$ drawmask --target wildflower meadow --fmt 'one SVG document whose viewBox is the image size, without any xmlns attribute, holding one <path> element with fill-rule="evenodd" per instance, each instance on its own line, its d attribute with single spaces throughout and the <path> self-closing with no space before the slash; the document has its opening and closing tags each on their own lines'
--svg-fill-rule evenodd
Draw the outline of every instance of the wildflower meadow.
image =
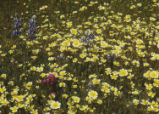
<svg viewBox="0 0 159 114">
<path fill-rule="evenodd" d="M 158 114 L 159 112 L 159 0 L 1 0 L 4 10 L 0 10 L 0 98 L 0 114 Z"/>
</svg>

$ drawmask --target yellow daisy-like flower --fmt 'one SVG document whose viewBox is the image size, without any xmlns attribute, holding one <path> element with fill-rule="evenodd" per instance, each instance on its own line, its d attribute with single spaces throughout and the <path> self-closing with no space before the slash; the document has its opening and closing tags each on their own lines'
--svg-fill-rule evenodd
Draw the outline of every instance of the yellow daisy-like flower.
<svg viewBox="0 0 159 114">
<path fill-rule="evenodd" d="M 82 53 L 81 55 L 80 53 L 80 58 L 85 58 L 86 57 L 86 53 Z"/>
<path fill-rule="evenodd" d="M 153 88 L 152 84 L 145 84 L 147 90 L 151 90 Z"/>
<path fill-rule="evenodd" d="M 1 88 L 0 86 L 0 93 L 2 93 L 6 91 L 6 88 L 4 87 Z"/>
<path fill-rule="evenodd" d="M 153 98 L 156 94 L 157 93 L 155 93 L 151 91 L 147 93 L 149 97 Z"/>
<path fill-rule="evenodd" d="M 79 103 L 80 102 L 80 98 L 76 96 L 72 96 L 72 98 L 75 103 Z"/>
<path fill-rule="evenodd" d="M 104 102 L 100 99 L 98 99 L 97 102 L 98 104 L 102 104 Z"/>
<path fill-rule="evenodd" d="M 159 87 L 159 80 L 158 79 L 154 79 L 154 81 L 153 86 L 158 87 Z"/>
<path fill-rule="evenodd" d="M 148 103 L 148 101 L 146 100 L 142 100 L 141 103 L 143 105 L 147 105 Z"/>
<path fill-rule="evenodd" d="M 60 74 L 61 75 L 63 76 L 67 74 L 66 71 L 61 71 Z"/>
<path fill-rule="evenodd" d="M 108 43 L 104 41 L 101 41 L 101 47 L 104 48 L 109 47 Z"/>
<path fill-rule="evenodd" d="M 96 91 L 92 90 L 89 92 L 88 91 L 88 96 L 92 98 L 92 99 L 96 99 L 98 97 L 98 93 Z"/>
<path fill-rule="evenodd" d="M 77 62 L 78 60 L 79 59 L 75 58 L 74 57 L 73 62 Z"/>
<path fill-rule="evenodd" d="M 38 49 L 34 49 L 36 50 L 32 50 L 33 55 L 34 54 L 38 54 L 40 50 Z"/>
<path fill-rule="evenodd" d="M 98 29 L 96 30 L 97 34 L 101 34 L 102 30 L 101 32 L 101 29 Z"/>
<path fill-rule="evenodd" d="M 61 45 L 64 46 L 70 46 L 70 41 L 66 40 L 67 41 L 63 41 Z"/>
<path fill-rule="evenodd" d="M 99 84 L 101 80 L 99 79 L 94 78 L 92 81 L 93 83 L 93 85 Z"/>
<path fill-rule="evenodd" d="M 1 77 L 5 79 L 6 79 L 7 75 L 5 74 L 1 74 Z"/>
<path fill-rule="evenodd" d="M 91 104 L 93 99 L 90 97 L 88 96 L 84 99 L 89 103 L 87 104 Z"/>
<path fill-rule="evenodd" d="M 110 75 L 111 79 L 115 80 L 119 77 L 116 75 L 111 75 L 111 77 Z"/>
<path fill-rule="evenodd" d="M 122 69 L 119 71 L 119 75 L 122 77 L 127 76 L 128 75 L 128 71 L 124 69 Z"/>
<path fill-rule="evenodd" d="M 72 26 L 72 22 L 68 22 L 66 23 L 68 28 L 70 28 Z"/>
<path fill-rule="evenodd" d="M 77 33 L 77 29 L 72 29 L 70 30 L 72 34 L 76 35 Z"/>
<path fill-rule="evenodd" d="M 73 46 L 76 47 L 80 47 L 81 46 L 81 42 L 79 40 L 75 39 L 73 41 Z"/>
<path fill-rule="evenodd" d="M 90 76 L 89 74 L 89 79 L 94 78 L 98 77 L 97 76 L 96 74 L 91 74 Z"/>
<path fill-rule="evenodd" d="M 139 100 L 135 99 L 133 99 L 133 103 L 134 105 L 138 105 L 139 104 Z"/>
<path fill-rule="evenodd" d="M 18 111 L 18 107 L 16 106 L 10 108 L 12 111 L 14 113 Z"/>
<path fill-rule="evenodd" d="M 148 79 L 152 78 L 150 76 L 150 71 L 148 71 L 142 75 L 146 78 L 150 78 Z"/>
<path fill-rule="evenodd" d="M 37 72 L 42 72 L 43 71 L 43 67 L 37 67 L 36 71 L 37 69 Z"/>
<path fill-rule="evenodd" d="M 153 78 L 158 78 L 158 72 L 157 71 L 153 71 L 151 72 L 150 73 L 150 77 Z"/>
<path fill-rule="evenodd" d="M 53 101 L 50 106 L 52 109 L 59 109 L 61 107 L 61 103 L 57 101 Z"/>
</svg>

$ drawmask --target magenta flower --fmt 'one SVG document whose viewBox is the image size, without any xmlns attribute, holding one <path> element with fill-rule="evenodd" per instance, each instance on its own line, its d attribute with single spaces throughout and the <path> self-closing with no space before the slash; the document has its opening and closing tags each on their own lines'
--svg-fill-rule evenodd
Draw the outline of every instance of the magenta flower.
<svg viewBox="0 0 159 114">
<path fill-rule="evenodd" d="M 57 80 L 53 74 L 49 74 L 47 78 L 47 79 L 42 80 L 41 84 L 42 82 L 42 84 L 46 84 L 46 83 L 50 85 L 55 86 L 57 82 Z"/>
<path fill-rule="evenodd" d="M 49 76 L 47 78 L 47 83 L 50 85 L 56 85 L 57 81 L 54 75 L 53 74 L 49 74 Z"/>
</svg>

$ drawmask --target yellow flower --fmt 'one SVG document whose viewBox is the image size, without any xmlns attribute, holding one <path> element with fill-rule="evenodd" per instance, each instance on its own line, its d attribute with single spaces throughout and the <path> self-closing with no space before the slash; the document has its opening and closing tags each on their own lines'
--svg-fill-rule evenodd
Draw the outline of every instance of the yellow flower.
<svg viewBox="0 0 159 114">
<path fill-rule="evenodd" d="M 147 105 L 148 103 L 148 101 L 144 100 L 142 100 L 141 103 L 143 105 Z"/>
<path fill-rule="evenodd" d="M 102 93 L 103 92 L 106 93 L 110 93 L 110 89 L 108 87 L 104 86 L 101 88 Z"/>
<path fill-rule="evenodd" d="M 152 84 L 145 84 L 147 90 L 151 90 L 153 88 Z"/>
<path fill-rule="evenodd" d="M 96 32 L 97 34 L 101 34 L 102 30 L 101 32 L 101 29 L 97 29 Z"/>
<path fill-rule="evenodd" d="M 153 86 L 158 87 L 159 87 L 159 79 L 154 79 L 154 81 Z"/>
<path fill-rule="evenodd" d="M 93 99 L 92 98 L 87 96 L 85 99 L 90 105 Z"/>
<path fill-rule="evenodd" d="M 159 74 L 158 76 L 159 73 L 157 71 L 153 71 L 151 72 L 150 73 L 150 77 L 153 78 L 158 78 Z"/>
<path fill-rule="evenodd" d="M 144 63 L 143 65 L 146 67 L 150 66 L 149 65 L 149 63 Z"/>
<path fill-rule="evenodd" d="M 34 60 L 37 59 L 37 56 L 32 56 L 30 57 Z"/>
<path fill-rule="evenodd" d="M 122 69 L 119 71 L 119 75 L 122 77 L 127 76 L 128 75 L 128 71 L 124 69 Z"/>
<path fill-rule="evenodd" d="M 68 98 L 68 95 L 67 94 L 63 94 L 62 97 L 66 99 Z"/>
<path fill-rule="evenodd" d="M 66 40 L 64 41 L 63 41 L 61 45 L 65 47 L 66 46 L 70 46 L 70 41 Z"/>
<path fill-rule="evenodd" d="M 104 102 L 100 99 L 98 99 L 97 102 L 98 104 L 102 104 Z"/>
<path fill-rule="evenodd" d="M 104 48 L 109 47 L 108 43 L 104 41 L 101 41 L 101 47 Z"/>
<path fill-rule="evenodd" d="M 72 29 L 70 30 L 72 34 L 76 35 L 77 33 L 77 29 Z"/>
<path fill-rule="evenodd" d="M 81 46 L 81 42 L 79 40 L 75 39 L 73 41 L 73 46 L 76 47 L 80 47 Z"/>
<path fill-rule="evenodd" d="M 98 93 L 96 91 L 92 90 L 88 92 L 88 96 L 92 98 L 92 99 L 96 99 L 98 97 Z"/>
<path fill-rule="evenodd" d="M 12 54 L 14 51 L 15 50 L 9 50 L 9 54 Z"/>
<path fill-rule="evenodd" d="M 75 58 L 74 57 L 73 62 L 77 62 L 78 60 L 79 59 Z"/>
<path fill-rule="evenodd" d="M 18 108 L 19 107 L 15 106 L 10 108 L 11 109 L 13 113 L 17 112 Z"/>
<path fill-rule="evenodd" d="M 143 77 L 150 79 L 151 78 L 150 75 L 150 71 L 148 71 L 142 75 L 145 76 Z"/>
<path fill-rule="evenodd" d="M 46 76 L 45 73 L 41 73 L 40 76 L 43 78 Z"/>
<path fill-rule="evenodd" d="M 110 75 L 111 79 L 115 80 L 119 77 L 116 75 L 111 75 L 111 77 Z"/>
<path fill-rule="evenodd" d="M 32 50 L 33 55 L 34 54 L 38 54 L 40 50 L 38 49 L 34 49 L 36 50 Z"/>
<path fill-rule="evenodd" d="M 79 103 L 80 102 L 80 98 L 76 96 L 72 96 L 72 98 L 75 103 Z"/>
<path fill-rule="evenodd" d="M 55 109 L 59 109 L 61 105 L 61 103 L 57 101 L 53 101 L 50 105 L 50 108 Z"/>
<path fill-rule="evenodd" d="M 32 110 L 32 114 L 38 114 L 38 110 Z"/>
<path fill-rule="evenodd" d="M 36 67 L 34 66 L 33 65 L 30 69 L 30 70 L 35 71 L 36 71 Z"/>
<path fill-rule="evenodd" d="M 59 85 L 59 87 L 66 87 L 66 84 L 64 82 L 60 82 Z"/>
<path fill-rule="evenodd" d="M 82 53 L 81 55 L 80 53 L 80 58 L 85 58 L 86 57 L 86 53 Z"/>
<path fill-rule="evenodd" d="M 72 88 L 77 88 L 77 85 L 72 85 Z"/>
<path fill-rule="evenodd" d="M 37 67 L 36 71 L 38 72 L 42 72 L 43 71 L 43 67 Z"/>
<path fill-rule="evenodd" d="M 32 86 L 32 82 L 28 82 L 26 86 Z"/>
<path fill-rule="evenodd" d="M 135 99 L 133 99 L 133 101 L 134 105 L 138 105 L 139 104 L 139 100 Z"/>
<path fill-rule="evenodd" d="M 94 78 L 92 81 L 94 85 L 99 84 L 101 80 L 99 79 Z"/>
<path fill-rule="evenodd" d="M 124 19 L 125 22 L 130 22 L 131 20 L 131 15 L 126 15 Z"/>
<path fill-rule="evenodd" d="M 106 69 L 105 73 L 108 75 L 112 74 L 111 73 L 111 68 L 106 68 L 105 71 Z"/>
<path fill-rule="evenodd" d="M 60 74 L 61 75 L 63 76 L 66 75 L 66 71 L 61 71 Z"/>
<path fill-rule="evenodd" d="M 133 91 L 132 94 L 134 95 L 138 95 L 139 93 L 139 91 L 137 90 L 135 91 Z"/>
<path fill-rule="evenodd" d="M 98 77 L 97 76 L 96 74 L 91 74 L 90 76 L 89 74 L 89 79 L 94 78 Z"/>
<path fill-rule="evenodd" d="M 149 93 L 148 91 L 148 96 L 150 96 L 152 98 L 157 94 L 151 91 Z"/>
<path fill-rule="evenodd" d="M 66 24 L 68 29 L 69 28 L 72 26 L 72 22 L 67 22 Z"/>
<path fill-rule="evenodd" d="M 6 79 L 7 74 L 6 76 L 6 74 L 1 74 L 1 77 L 5 79 Z"/>
<path fill-rule="evenodd" d="M 6 105 L 5 106 L 9 104 L 9 101 L 6 99 L 2 98 L 1 100 L 0 98 L 0 102 L 2 105 Z"/>
<path fill-rule="evenodd" d="M 114 91 L 114 95 L 117 96 L 121 95 L 120 94 L 120 91 Z"/>
<path fill-rule="evenodd" d="M 21 95 L 19 96 L 17 96 L 15 97 L 16 101 L 20 102 L 23 101 L 23 100 L 25 96 Z"/>
</svg>

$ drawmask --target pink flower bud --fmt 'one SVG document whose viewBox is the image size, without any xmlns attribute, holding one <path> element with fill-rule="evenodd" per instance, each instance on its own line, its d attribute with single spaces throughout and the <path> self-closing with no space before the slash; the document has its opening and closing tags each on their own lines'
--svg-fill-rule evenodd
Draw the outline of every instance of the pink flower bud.
<svg viewBox="0 0 159 114">
<path fill-rule="evenodd" d="M 51 92 L 51 95 L 56 96 L 56 92 Z"/>
</svg>

